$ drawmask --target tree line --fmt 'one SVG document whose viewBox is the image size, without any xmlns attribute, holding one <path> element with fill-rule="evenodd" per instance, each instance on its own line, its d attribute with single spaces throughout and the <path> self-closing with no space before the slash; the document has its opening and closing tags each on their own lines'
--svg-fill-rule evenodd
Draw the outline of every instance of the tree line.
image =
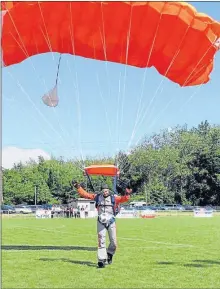
<svg viewBox="0 0 220 289">
<path fill-rule="evenodd" d="M 93 164 L 117 164 L 120 170 L 120 178 L 117 182 L 117 191 L 122 194 L 124 189 L 128 184 L 133 188 L 132 200 L 144 200 L 149 204 L 158 204 L 171 203 L 198 205 L 220 205 L 220 125 L 211 125 L 206 121 L 201 123 L 196 127 L 189 129 L 185 126 L 178 126 L 168 130 L 164 130 L 159 133 L 143 139 L 139 145 L 132 148 L 129 153 L 119 152 L 114 158 L 86 158 L 83 165 L 86 166 Z M 80 162 L 75 160 L 65 160 L 61 157 L 58 159 L 53 157 L 49 160 L 45 160 L 40 155 L 37 163 L 32 160 L 25 164 L 19 163 L 14 165 L 13 169 L 3 169 L 3 202 L 6 204 L 19 204 L 23 203 L 34 204 L 36 195 L 38 204 L 51 203 L 67 203 L 77 197 L 77 193 L 73 189 L 70 184 L 72 179 L 79 181 L 86 189 L 91 190 L 91 185 L 83 174 L 82 165 Z M 111 187 L 112 183 L 112 179 L 103 177 L 92 177 L 94 190 L 99 190 L 102 183 L 107 182 Z"/>
</svg>

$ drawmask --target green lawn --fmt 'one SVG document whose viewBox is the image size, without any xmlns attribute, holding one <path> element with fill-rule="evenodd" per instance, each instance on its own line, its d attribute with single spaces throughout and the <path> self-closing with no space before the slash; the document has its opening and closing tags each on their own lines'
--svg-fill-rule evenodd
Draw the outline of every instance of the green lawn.
<svg viewBox="0 0 220 289">
<path fill-rule="evenodd" d="M 97 269 L 96 250 L 97 243 L 95 219 L 45 219 L 23 218 L 3 218 L 2 223 L 2 276 L 3 288 L 220 288 L 220 217 L 216 216 L 209 219 L 186 216 L 176 216 L 171 217 L 159 217 L 155 219 L 117 219 L 118 249 L 112 264 L 104 269 Z"/>
</svg>

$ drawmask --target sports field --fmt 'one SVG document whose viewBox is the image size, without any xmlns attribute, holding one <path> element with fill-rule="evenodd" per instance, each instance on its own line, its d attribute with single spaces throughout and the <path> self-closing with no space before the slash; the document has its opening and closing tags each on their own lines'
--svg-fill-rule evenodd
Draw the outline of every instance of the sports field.
<svg viewBox="0 0 220 289">
<path fill-rule="evenodd" d="M 3 288 L 220 288 L 220 217 L 216 216 L 212 218 L 194 218 L 190 216 L 168 216 L 151 219 L 117 219 L 118 250 L 113 260 L 113 264 L 103 269 L 97 269 L 96 251 L 97 243 L 95 219 L 45 219 L 23 218 L 2 218 L 2 266 Z"/>
</svg>

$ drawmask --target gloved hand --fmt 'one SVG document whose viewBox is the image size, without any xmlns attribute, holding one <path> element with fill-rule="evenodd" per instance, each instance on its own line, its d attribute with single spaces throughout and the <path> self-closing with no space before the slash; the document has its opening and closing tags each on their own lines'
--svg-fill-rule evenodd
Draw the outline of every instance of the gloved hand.
<svg viewBox="0 0 220 289">
<path fill-rule="evenodd" d="M 80 186 L 80 185 L 77 181 L 73 180 L 72 181 L 72 186 L 76 188 L 79 188 Z"/>
<path fill-rule="evenodd" d="M 127 194 L 131 194 L 132 193 L 132 189 L 131 189 L 130 185 L 128 185 L 125 190 Z"/>
<path fill-rule="evenodd" d="M 128 189 L 132 189 L 131 188 L 130 184 L 127 184 L 126 188 Z"/>
</svg>

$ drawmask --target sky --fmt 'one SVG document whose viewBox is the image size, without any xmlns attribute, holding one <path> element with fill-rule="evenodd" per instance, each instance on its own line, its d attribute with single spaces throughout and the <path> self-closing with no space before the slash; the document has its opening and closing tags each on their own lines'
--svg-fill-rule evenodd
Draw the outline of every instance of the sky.
<svg viewBox="0 0 220 289">
<path fill-rule="evenodd" d="M 133 67 L 126 67 L 117 63 L 104 62 L 67 55 L 62 55 L 58 86 L 59 105 L 54 108 L 46 106 L 42 101 L 42 96 L 55 86 L 56 77 L 59 54 L 55 53 L 50 53 L 34 56 L 18 64 L 2 68 L 2 166 L 10 168 L 18 160 L 27 161 L 29 157 L 36 159 L 39 153 L 48 159 L 52 155 L 59 157 L 83 159 L 87 156 L 110 156 L 121 150 L 128 151 L 144 137 L 158 132 L 162 129 L 170 129 L 178 125 L 196 126 L 202 121 L 207 120 L 213 124 L 220 124 L 220 51 L 216 56 L 210 82 L 206 85 L 183 88 L 160 75 L 154 68 L 147 69 L 140 117 L 138 125 L 134 128 L 137 117 L 138 106 L 145 69 L 140 69 Z M 220 2 L 189 2 L 200 12 L 206 13 L 220 22 Z"/>
</svg>

